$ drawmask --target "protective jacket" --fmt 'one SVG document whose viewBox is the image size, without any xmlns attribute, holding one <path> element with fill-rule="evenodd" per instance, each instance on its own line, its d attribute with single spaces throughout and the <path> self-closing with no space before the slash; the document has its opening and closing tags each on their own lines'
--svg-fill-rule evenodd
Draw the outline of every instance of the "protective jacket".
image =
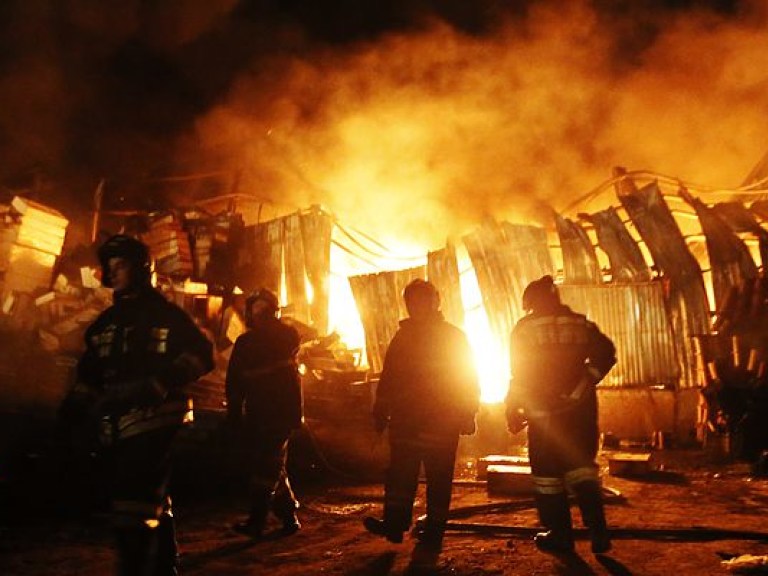
<svg viewBox="0 0 768 576">
<path fill-rule="evenodd" d="M 463 332 L 443 319 L 440 312 L 431 317 L 421 320 L 410 318 L 401 321 L 399 329 L 393 338 L 387 351 L 373 409 L 374 418 L 380 421 L 389 420 L 390 427 L 394 430 L 418 431 L 422 430 L 457 431 L 465 427 L 467 422 L 472 422 L 479 405 L 479 387 L 470 348 Z"/>
<path fill-rule="evenodd" d="M 234 345 L 226 377 L 226 391 L 230 421 L 239 422 L 245 414 L 245 422 L 248 428 L 256 432 L 276 434 L 287 433 L 301 426 L 302 418 L 302 403 L 300 379 L 296 359 L 300 341 L 297 330 L 274 317 L 255 319 L 252 329 L 238 337 Z"/>
<path fill-rule="evenodd" d="M 603 506 L 596 458 L 598 442 L 598 418 L 596 386 L 616 362 L 614 344 L 591 322 L 562 304 L 551 310 L 530 314 L 517 323 L 511 335 L 511 364 L 513 377 L 507 399 L 507 417 L 510 430 L 519 430 L 520 418 L 527 418 L 529 456 L 540 521 L 547 531 L 536 535 L 537 547 L 550 550 L 569 551 L 573 549 L 573 536 L 567 488 L 576 496 L 585 525 L 589 528 L 594 552 L 606 552 L 611 547 Z"/>
<path fill-rule="evenodd" d="M 169 302 L 158 292 L 149 286 L 135 294 L 116 296 L 114 304 L 100 315 L 86 332 L 86 350 L 78 365 L 78 383 L 74 392 L 90 396 L 94 413 L 105 418 L 109 425 L 102 431 L 106 433 L 105 439 L 120 440 L 168 427 L 174 427 L 192 419 L 191 402 L 184 393 L 184 386 L 213 369 L 212 346 L 190 318 L 181 308 Z"/>
<path fill-rule="evenodd" d="M 596 396 L 596 384 L 600 382 L 616 362 L 615 348 L 610 339 L 601 332 L 595 324 L 582 315 L 574 312 L 567 306 L 561 305 L 554 312 L 546 314 L 534 313 L 518 321 L 511 335 L 511 359 L 513 379 L 511 383 L 507 404 L 509 408 L 523 408 L 529 418 L 568 411 L 586 405 L 593 406 Z"/>
</svg>

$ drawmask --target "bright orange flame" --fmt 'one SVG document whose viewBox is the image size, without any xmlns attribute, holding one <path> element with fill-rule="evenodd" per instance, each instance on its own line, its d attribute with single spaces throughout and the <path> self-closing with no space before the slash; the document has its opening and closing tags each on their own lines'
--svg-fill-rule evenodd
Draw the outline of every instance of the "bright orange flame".
<svg viewBox="0 0 768 576">
<path fill-rule="evenodd" d="M 470 267 L 465 251 L 460 268 L 467 270 L 461 274 L 461 289 L 465 310 L 463 327 L 472 347 L 481 387 L 481 401 L 485 403 L 495 403 L 503 401 L 507 391 L 509 368 L 508 356 L 501 343 L 490 329 L 474 270 Z M 333 244 L 331 250 L 331 269 L 329 315 L 329 323 L 330 331 L 336 331 L 349 348 L 365 349 L 365 334 L 355 301 L 348 280 L 348 276 L 373 272 L 368 265 L 363 264 Z M 389 268 L 382 265 L 381 269 L 393 269 L 395 262 L 389 262 Z M 414 254 L 414 250 L 409 249 L 402 254 Z"/>
<path fill-rule="evenodd" d="M 329 332 L 337 332 L 343 341 L 349 348 L 365 350 L 365 336 L 363 327 L 347 277 L 355 274 L 354 265 L 349 256 L 335 245 L 331 246 L 330 266 L 331 270 L 330 283 L 329 310 Z"/>
<path fill-rule="evenodd" d="M 201 282 L 195 282 L 189 279 L 184 281 L 183 289 L 185 294 L 196 295 L 207 295 L 208 291 L 208 284 Z"/>
<path fill-rule="evenodd" d="M 481 389 L 481 401 L 485 403 L 498 403 L 503 401 L 507 392 L 509 377 L 509 361 L 507 353 L 490 327 L 474 269 L 469 266 L 468 259 L 460 258 L 460 282 L 462 299 L 464 306 L 464 329 L 473 351 Z"/>
<path fill-rule="evenodd" d="M 307 304 L 312 305 L 314 298 L 314 289 L 308 277 L 305 272 L 305 289 Z"/>
</svg>

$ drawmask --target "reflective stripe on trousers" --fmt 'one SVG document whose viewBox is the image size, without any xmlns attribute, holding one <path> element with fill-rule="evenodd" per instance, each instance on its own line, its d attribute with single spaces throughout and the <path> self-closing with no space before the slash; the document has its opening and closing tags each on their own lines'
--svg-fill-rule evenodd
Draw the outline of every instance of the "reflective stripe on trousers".
<svg viewBox="0 0 768 576">
<path fill-rule="evenodd" d="M 597 466 L 585 466 L 587 467 L 582 467 L 572 470 L 566 472 L 564 476 L 565 485 L 570 488 L 583 482 L 599 482 L 599 476 Z"/>
<path fill-rule="evenodd" d="M 563 479 L 558 477 L 551 477 L 533 476 L 534 488 L 536 493 L 540 494 L 551 495 L 560 494 L 565 492 L 565 485 Z"/>
</svg>

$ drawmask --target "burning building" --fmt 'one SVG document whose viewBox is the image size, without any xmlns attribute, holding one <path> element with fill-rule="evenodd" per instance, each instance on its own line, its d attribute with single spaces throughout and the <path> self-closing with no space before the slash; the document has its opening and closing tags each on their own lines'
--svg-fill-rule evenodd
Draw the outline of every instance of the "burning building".
<svg viewBox="0 0 768 576">
<path fill-rule="evenodd" d="M 466 330 L 475 353 L 485 404 L 501 403 L 508 389 L 508 336 L 522 312 L 520 304 L 524 286 L 547 273 L 557 277 L 564 302 L 596 321 L 616 343 L 619 362 L 600 388 L 602 429 L 624 438 L 649 438 L 660 433 L 684 441 L 706 438 L 708 432 L 736 432 L 716 391 L 739 385 L 744 375 L 765 376 L 765 345 L 761 336 L 737 337 L 739 301 L 762 302 L 762 258 L 767 251 L 762 201 L 709 203 L 678 183 L 657 175 L 617 169 L 613 178 L 600 188 L 615 190 L 614 200 L 601 199 L 602 210 L 580 211 L 596 202 L 589 198 L 563 213 L 554 212 L 540 225 L 513 223 L 488 217 L 441 247 L 419 252 L 393 249 L 317 206 L 250 223 L 234 208 L 214 216 L 199 207 L 147 214 L 135 230 L 152 248 L 159 283 L 206 328 L 219 348 L 223 368 L 193 389 L 199 408 L 214 413 L 222 409 L 227 348 L 243 328 L 236 315 L 222 314 L 236 293 L 266 287 L 279 294 L 283 311 L 303 332 L 307 417 L 321 438 L 349 431 L 341 445 L 367 447 L 367 410 L 387 346 L 404 314 L 401 291 L 412 278 L 429 278 L 439 289 L 446 318 Z M 78 352 L 80 332 L 108 300 L 89 266 L 78 268 L 79 278 L 53 273 L 68 221 L 50 208 L 17 197 L 6 211 L 3 307 L 6 331 L 26 330 L 68 375 Z M 59 375 L 54 384 L 8 378 L 6 403 L 31 400 L 25 409 L 44 406 L 50 414 L 66 388 L 68 377 Z M 725 356 L 732 360 L 730 368 L 723 366 Z M 34 254 L 32 261 L 17 255 Z M 703 388 L 708 403 L 699 399 Z"/>
</svg>

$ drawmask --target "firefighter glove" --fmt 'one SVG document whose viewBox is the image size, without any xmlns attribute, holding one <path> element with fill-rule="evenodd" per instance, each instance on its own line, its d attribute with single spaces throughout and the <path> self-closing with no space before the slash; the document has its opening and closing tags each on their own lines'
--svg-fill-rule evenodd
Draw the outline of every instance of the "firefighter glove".
<svg viewBox="0 0 768 576">
<path fill-rule="evenodd" d="M 522 409 L 518 408 L 508 408 L 506 412 L 507 427 L 509 432 L 512 434 L 519 434 L 527 425 L 527 419 Z"/>
</svg>

